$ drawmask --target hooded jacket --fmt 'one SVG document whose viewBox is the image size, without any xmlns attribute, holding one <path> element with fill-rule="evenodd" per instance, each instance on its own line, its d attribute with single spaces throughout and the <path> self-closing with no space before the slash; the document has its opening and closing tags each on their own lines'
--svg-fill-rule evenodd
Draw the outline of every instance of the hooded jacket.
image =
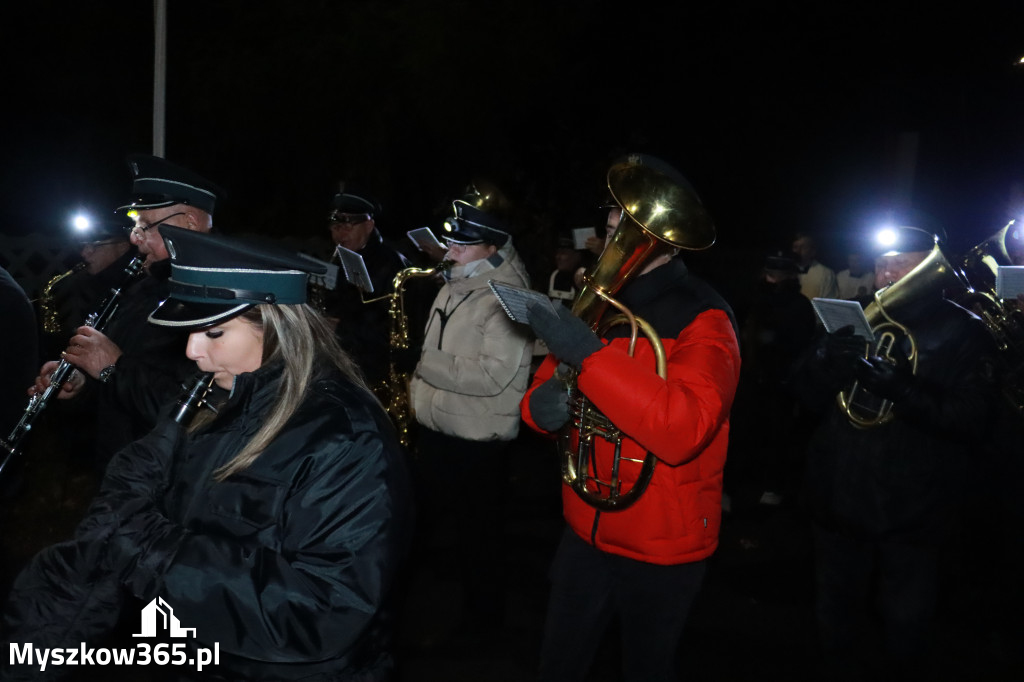
<svg viewBox="0 0 1024 682">
<path fill-rule="evenodd" d="M 629 283 L 616 297 L 635 314 L 650 323 L 660 337 L 667 357 L 666 379 L 656 373 L 654 352 L 648 340 L 639 338 L 632 358 L 628 353 L 628 330 L 621 326 L 610 329 L 608 344 L 585 359 L 577 380 L 578 388 L 625 436 L 619 473 L 624 489 L 631 489 L 640 471 L 640 462 L 650 451 L 657 459 L 649 486 L 631 507 L 604 513 L 587 504 L 566 484 L 562 484 L 563 513 L 568 524 L 580 538 L 602 551 L 646 562 L 667 565 L 697 561 L 711 555 L 717 546 L 721 515 L 722 476 L 728 442 L 729 414 L 739 377 L 740 359 L 735 322 L 728 304 L 704 282 L 689 275 L 684 264 L 677 258 Z M 598 477 L 609 481 L 614 444 L 596 437 L 594 458 Z M 558 359 L 548 356 L 534 378 L 531 391 L 552 376 Z M 522 403 L 524 421 L 539 431 L 529 411 L 529 391 Z"/>
<path fill-rule="evenodd" d="M 527 387 L 532 347 L 530 327 L 512 322 L 488 286 L 489 279 L 524 288 L 528 287 L 528 277 L 516 252 L 508 245 L 487 259 L 452 268 L 449 279 L 435 298 L 426 327 L 422 354 L 411 382 L 411 400 L 417 421 L 428 428 L 449 435 L 473 441 L 512 440 L 517 436 L 520 421 L 519 402 Z"/>
</svg>

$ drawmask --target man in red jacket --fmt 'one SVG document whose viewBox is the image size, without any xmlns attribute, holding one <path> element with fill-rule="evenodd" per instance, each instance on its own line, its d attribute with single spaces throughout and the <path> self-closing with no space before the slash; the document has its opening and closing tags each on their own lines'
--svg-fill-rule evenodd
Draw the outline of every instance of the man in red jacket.
<svg viewBox="0 0 1024 682">
<path fill-rule="evenodd" d="M 583 499 L 567 484 L 563 486 L 563 512 L 568 525 L 551 568 L 552 587 L 540 663 L 540 680 L 583 680 L 612 615 L 620 617 L 624 669 L 629 680 L 675 680 L 674 657 L 689 608 L 703 580 L 706 558 L 716 550 L 721 516 L 722 473 L 726 455 L 730 410 L 739 377 L 740 362 L 735 321 L 728 304 L 708 285 L 690 274 L 681 260 L 670 253 L 649 260 L 615 297 L 653 326 L 664 346 L 667 363 L 664 379 L 657 372 L 651 342 L 641 338 L 630 356 L 628 333 L 613 334 L 603 342 L 587 324 L 560 306 L 555 314 L 538 306 L 530 306 L 530 325 L 550 350 L 522 403 L 524 421 L 539 431 L 556 432 L 568 422 L 567 391 L 556 370 L 562 363 L 578 371 L 577 389 L 625 435 L 618 475 L 627 490 L 640 476 L 641 462 L 649 452 L 657 459 L 650 482 L 636 502 L 624 509 L 602 512 Z M 614 443 L 597 438 L 591 473 L 609 479 Z M 652 157 L 634 156 L 627 162 L 646 165 L 690 191 L 689 184 L 675 169 Z M 609 241 L 624 216 L 635 217 L 617 204 L 609 214 Z"/>
</svg>

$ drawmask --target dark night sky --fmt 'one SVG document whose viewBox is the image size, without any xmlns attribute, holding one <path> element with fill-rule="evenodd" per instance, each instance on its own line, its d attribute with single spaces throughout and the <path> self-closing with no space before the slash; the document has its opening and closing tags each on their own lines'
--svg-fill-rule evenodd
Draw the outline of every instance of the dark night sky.
<svg viewBox="0 0 1024 682">
<path fill-rule="evenodd" d="M 311 1 L 169 0 L 167 155 L 227 187 L 231 197 L 216 218 L 220 228 L 275 234 L 318 234 L 335 180 L 348 174 L 376 187 L 388 210 L 384 224 L 394 235 L 423 224 L 475 174 L 490 177 L 527 211 L 556 225 L 577 226 L 598 199 L 607 162 L 623 150 L 651 151 L 671 161 L 690 178 L 718 223 L 721 245 L 764 247 L 796 229 L 849 231 L 893 207 L 900 143 L 918 137 L 912 207 L 940 221 L 955 245 L 970 246 L 1006 222 L 1014 189 L 1024 178 L 1024 70 L 1012 64 L 1024 51 L 1022 2 L 966 3 L 949 12 L 933 3 L 809 2 L 656 3 L 512 0 Z M 110 209 L 127 197 L 126 153 L 151 151 L 152 5 L 141 0 L 97 3 L 43 2 L 6 7 L 2 31 L 6 88 L 2 231 L 61 230 L 63 216 L 80 203 Z"/>
</svg>

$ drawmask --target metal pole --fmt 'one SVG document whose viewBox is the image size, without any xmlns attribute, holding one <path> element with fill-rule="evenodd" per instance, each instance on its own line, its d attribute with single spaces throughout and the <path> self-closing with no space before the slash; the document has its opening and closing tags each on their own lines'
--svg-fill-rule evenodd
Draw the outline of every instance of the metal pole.
<svg viewBox="0 0 1024 682">
<path fill-rule="evenodd" d="M 165 116 L 166 102 L 165 98 L 166 82 L 166 16 L 167 4 L 166 0 L 154 0 L 154 79 L 153 102 L 153 155 L 161 157 L 165 156 Z"/>
</svg>

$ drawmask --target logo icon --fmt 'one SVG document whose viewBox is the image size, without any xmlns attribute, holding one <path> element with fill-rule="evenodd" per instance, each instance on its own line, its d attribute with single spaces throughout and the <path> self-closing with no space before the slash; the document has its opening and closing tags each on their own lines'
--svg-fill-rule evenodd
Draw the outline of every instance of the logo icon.
<svg viewBox="0 0 1024 682">
<path fill-rule="evenodd" d="M 141 632 L 131 636 L 136 637 L 156 637 L 158 630 L 165 631 L 171 637 L 196 637 L 196 628 L 182 628 L 178 618 L 174 616 L 173 609 L 162 597 L 156 597 L 141 610 Z"/>
</svg>

